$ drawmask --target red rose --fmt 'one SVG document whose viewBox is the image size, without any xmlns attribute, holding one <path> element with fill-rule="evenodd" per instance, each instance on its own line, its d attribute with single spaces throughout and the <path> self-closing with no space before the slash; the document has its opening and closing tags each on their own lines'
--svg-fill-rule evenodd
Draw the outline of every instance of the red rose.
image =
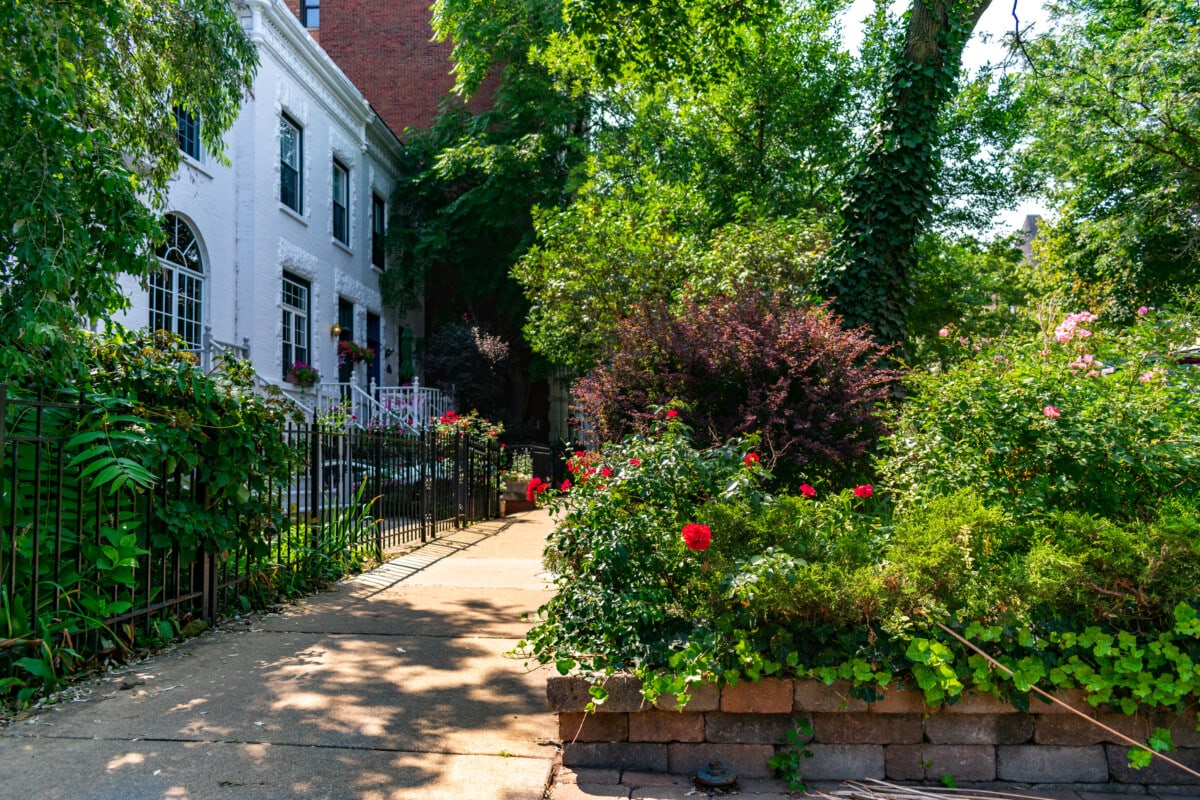
<svg viewBox="0 0 1200 800">
<path fill-rule="evenodd" d="M 673 409 L 666 411 L 666 417 L 670 419 L 678 417 L 678 411 Z"/>
<path fill-rule="evenodd" d="M 604 477 L 611 477 L 613 474 L 611 470 L 607 467 L 600 468 L 600 475 Z"/>
<path fill-rule="evenodd" d="M 572 484 L 569 479 L 563 481 L 560 487 L 560 491 L 566 491 L 570 489 Z"/>
<path fill-rule="evenodd" d="M 682 534 L 686 547 L 691 550 L 700 551 L 707 550 L 711 544 L 712 537 L 710 528 L 706 525 L 693 523 L 689 523 L 684 526 L 682 530 Z"/>
<path fill-rule="evenodd" d="M 807 483 L 800 485 L 799 490 L 802 495 L 810 498 L 815 497 L 817 493 L 816 489 L 808 484 Z"/>
<path fill-rule="evenodd" d="M 858 498 L 870 498 L 873 494 L 873 486 L 869 484 L 861 485 L 855 488 L 853 492 Z"/>
<path fill-rule="evenodd" d="M 630 458 L 628 463 L 633 466 L 640 466 L 642 463 L 641 459 L 637 458 Z"/>
<path fill-rule="evenodd" d="M 538 477 L 534 477 L 527 483 L 526 494 L 527 500 L 531 502 L 535 501 L 536 497 L 547 489 L 550 485 L 545 481 Z"/>
<path fill-rule="evenodd" d="M 747 453 L 744 457 L 744 462 L 746 466 L 751 466 L 751 465 L 759 462 L 760 460 L 759 456 L 755 453 L 751 452 L 752 453 Z"/>
</svg>

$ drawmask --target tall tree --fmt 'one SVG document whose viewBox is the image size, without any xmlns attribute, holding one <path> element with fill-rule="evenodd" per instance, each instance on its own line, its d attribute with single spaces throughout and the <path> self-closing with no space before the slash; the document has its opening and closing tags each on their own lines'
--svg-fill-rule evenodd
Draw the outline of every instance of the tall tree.
<svg viewBox="0 0 1200 800">
<path fill-rule="evenodd" d="M 152 241 L 160 232 L 159 215 L 169 180 L 180 163 L 173 107 L 199 118 L 201 137 L 208 152 L 221 159 L 223 133 L 233 122 L 258 60 L 227 0 L 113 0 L 103 3 L 64 3 L 47 0 L 0 0 L 0 178 L 5 188 L 0 201 L 0 375 L 46 374 L 69 358 L 74 333 L 88 319 L 104 319 L 128 302 L 116 282 L 120 272 L 144 275 L 154 268 Z"/>
<path fill-rule="evenodd" d="M 990 0 L 912 0 L 903 23 L 904 34 L 891 62 L 887 84 L 865 154 L 845 189 L 841 213 L 843 225 L 825 271 L 826 291 L 835 296 L 837 308 L 849 324 L 870 324 L 881 339 L 897 342 L 904 337 L 907 282 L 918 238 L 929 222 L 937 189 L 939 121 L 954 94 L 964 48 Z M 615 78 L 631 66 L 664 72 L 682 71 L 699 79 L 719 73 L 739 51 L 731 45 L 743 29 L 760 27 L 786 1 L 768 0 L 728 3 L 721 0 L 650 0 L 636 4 L 614 0 L 566 0 L 567 27 L 595 54 L 596 69 Z M 705 61 L 698 63 L 694 53 L 705 53 Z"/>
<path fill-rule="evenodd" d="M 1076 0 L 1059 5 L 1055 29 L 1030 45 L 1031 68 L 1025 76 L 1025 94 L 1033 107 L 1031 143 L 1024 155 L 1025 179 L 1060 212 L 1041 238 L 1040 265 L 1069 285 L 1073 302 L 1130 316 L 1139 305 L 1165 303 L 1177 291 L 1200 283 L 1200 241 L 1195 223 L 1200 216 L 1200 6 L 1189 0 L 1145 0 L 1136 4 L 1110 0 Z"/>
<path fill-rule="evenodd" d="M 827 291 L 834 296 L 836 307 L 850 325 L 869 324 L 883 341 L 900 342 L 906 337 L 906 300 L 909 272 L 914 262 L 917 240 L 931 218 L 938 177 L 939 118 L 953 97 L 964 48 L 990 0 L 914 0 L 907 13 L 904 41 L 895 56 L 887 91 L 863 161 L 846 188 L 842 212 L 843 226 L 826 267 Z"/>
<path fill-rule="evenodd" d="M 528 306 L 518 285 L 508 276 L 511 266 L 533 241 L 531 209 L 536 205 L 555 206 L 564 201 L 567 184 L 582 153 L 586 101 L 557 85 L 545 67 L 530 52 L 562 26 L 557 2 L 549 0 L 511 0 L 483 3 L 472 0 L 439 0 L 433 7 L 436 34 L 453 42 L 458 95 L 468 98 L 478 93 L 486 109 L 477 114 L 450 100 L 429 131 L 406 130 L 407 178 L 396 188 L 390 246 L 397 255 L 396 269 L 385 272 L 384 298 L 390 305 L 413 306 L 425 294 L 434 327 L 458 319 L 464 312 L 485 323 L 509 340 L 517 338 Z"/>
</svg>

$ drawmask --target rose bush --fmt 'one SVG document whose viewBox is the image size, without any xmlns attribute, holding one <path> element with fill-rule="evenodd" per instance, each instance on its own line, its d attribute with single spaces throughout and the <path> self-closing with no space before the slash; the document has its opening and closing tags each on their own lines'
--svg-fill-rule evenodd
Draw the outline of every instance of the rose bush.
<svg viewBox="0 0 1200 800">
<path fill-rule="evenodd" d="M 555 498 L 561 522 L 547 549 L 547 563 L 560 574 L 557 593 L 525 640 L 531 655 L 564 671 L 637 673 L 648 693 L 681 692 L 700 680 L 734 681 L 771 675 L 850 679 L 860 697 L 899 680 L 922 690 L 930 702 L 953 699 L 970 686 L 1026 704 L 1029 685 L 1086 689 L 1094 701 L 1131 713 L 1141 705 L 1194 710 L 1200 691 L 1200 498 L 1197 491 L 1197 371 L 1173 356 L 1200 331 L 1194 318 L 1148 311 L 1131 331 L 1112 331 L 1088 314 L 1049 320 L 1042 334 L 966 349 L 954 368 L 911 378 L 912 394 L 895 418 L 896 428 L 873 481 L 813 478 L 787 493 L 773 493 L 770 473 L 750 457 L 762 443 L 750 437 L 700 449 L 691 440 L 692 409 L 671 417 L 647 408 L 653 429 L 576 458 L 575 486 Z M 1015 672 L 1007 679 L 938 626 L 968 635 Z"/>
<path fill-rule="evenodd" d="M 907 383 L 910 396 L 899 411 L 880 469 L 888 484 L 899 489 L 901 505 L 910 499 L 947 494 L 963 487 L 973 487 L 989 500 L 1019 514 L 1037 514 L 1058 510 L 1075 510 L 1119 518 L 1143 517 L 1163 499 L 1181 493 L 1194 495 L 1200 478 L 1200 443 L 1195 422 L 1200 419 L 1200 370 L 1177 366 L 1172 354 L 1197 341 L 1196 317 L 1155 312 L 1140 317 L 1130 329 L 1110 330 L 1092 314 L 1081 312 L 1047 320 L 1041 334 L 999 340 L 980 347 L 962 345 L 968 356 L 943 372 L 912 372 Z"/>
</svg>

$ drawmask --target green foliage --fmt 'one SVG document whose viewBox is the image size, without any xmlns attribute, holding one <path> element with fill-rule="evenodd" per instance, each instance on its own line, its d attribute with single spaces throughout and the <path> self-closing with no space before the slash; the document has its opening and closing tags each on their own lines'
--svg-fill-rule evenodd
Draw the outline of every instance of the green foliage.
<svg viewBox="0 0 1200 800">
<path fill-rule="evenodd" d="M 699 255 L 694 237 L 687 233 L 687 220 L 680 221 L 675 200 L 670 194 L 644 196 L 617 191 L 607 195 L 584 192 L 570 205 L 560 210 L 538 210 L 534 218 L 539 241 L 512 271 L 532 302 L 524 332 L 533 349 L 554 363 L 581 372 L 593 367 L 614 333 L 618 321 L 630 311 L 631 302 L 652 303 L 669 299 L 695 270 Z"/>
<path fill-rule="evenodd" d="M 206 151 L 221 159 L 223 132 L 233 123 L 258 59 L 232 8 L 225 0 L 120 0 L 101 4 L 4 1 L 0 18 L 0 170 L 6 190 L 0 198 L 0 279 L 6 288 L 0 298 L 0 373 L 11 376 L 36 375 L 70 379 L 74 369 L 73 330 L 87 321 L 104 319 L 127 303 L 116 282 L 118 273 L 148 274 L 154 267 L 152 240 L 162 235 L 157 214 L 180 158 L 172 105 L 197 115 Z"/>
<path fill-rule="evenodd" d="M 790 728 L 779 742 L 776 754 L 768 759 L 768 766 L 777 777 L 787 783 L 793 791 L 803 792 L 807 790 L 802 774 L 803 760 L 814 756 L 806 743 L 812 739 L 814 732 L 807 719 L 799 719 L 795 728 Z"/>
<path fill-rule="evenodd" d="M 682 291 L 683 297 L 702 301 L 724 296 L 729 297 L 750 286 L 767 293 L 778 292 L 792 305 L 797 307 L 818 302 L 813 285 L 819 264 L 829 246 L 829 235 L 821 223 L 806 215 L 765 219 L 750 223 L 731 223 L 714 231 L 699 263 L 687 278 Z"/>
<path fill-rule="evenodd" d="M 247 363 L 231 362 L 211 374 L 204 373 L 180 341 L 164 333 L 120 332 L 90 340 L 87 360 L 95 365 L 82 386 L 84 399 L 96 405 L 92 425 L 107 434 L 107 452 L 89 448 L 76 461 L 81 464 L 95 456 L 106 460 L 101 473 L 115 485 L 132 480 L 127 467 L 136 463 L 152 476 L 188 475 L 203 490 L 190 496 L 183 492 L 156 506 L 156 514 L 176 531 L 176 544 L 186 553 L 201 551 L 218 552 L 244 543 L 257 544 L 259 533 L 277 526 L 279 511 L 267 493 L 270 485 L 287 482 L 300 456 L 287 443 L 282 431 L 294 415 L 294 406 L 282 396 L 265 396 L 255 392 L 252 371 Z M 80 444 L 92 444 L 92 439 L 80 439 Z"/>
<path fill-rule="evenodd" d="M 972 342 L 995 339 L 1019 332 L 1031 332 L 1034 326 L 1024 310 L 1036 295 L 1034 274 L 1011 236 L 981 242 L 972 237 L 951 238 L 928 233 L 920 241 L 910 278 L 912 289 L 912 303 L 907 310 L 906 325 L 909 337 L 905 343 L 905 360 L 911 365 L 942 368 L 974 353 L 970 348 L 962 346 L 960 339 L 964 336 Z"/>
<path fill-rule="evenodd" d="M 778 292 L 795 305 L 812 298 L 813 275 L 829 240 L 821 224 L 805 216 L 724 225 L 707 235 L 699 228 L 700 211 L 675 187 L 648 185 L 638 192 L 618 188 L 606 193 L 586 189 L 566 209 L 536 212 L 535 221 L 539 241 L 513 270 L 532 304 L 524 332 L 533 349 L 556 365 L 581 373 L 592 369 L 612 346 L 621 323 L 659 305 L 682 311 L 689 301 L 706 302 L 720 296 L 732 297 L 752 285 L 763 292 Z"/>
<path fill-rule="evenodd" d="M 655 438 L 634 437 L 604 450 L 602 463 L 591 464 L 592 475 L 572 471 L 574 485 L 558 504 L 565 505 L 566 515 L 547 546 L 547 561 L 559 574 L 556 596 L 547 605 L 548 616 L 526 638 L 540 658 L 569 667 L 580 661 L 586 669 L 621 669 L 668 661 L 675 642 L 687 637 L 693 605 L 710 590 L 704 588 L 705 561 L 717 553 L 738 548 L 738 538 L 715 528 L 712 549 L 703 553 L 687 550 L 680 532 L 685 524 L 703 521 L 712 507 L 727 503 L 761 504 L 760 475 L 743 463 L 744 442 L 700 452 L 691 446 L 686 428 L 677 418 L 662 425 Z"/>
<path fill-rule="evenodd" d="M 1039 259 L 1044 269 L 1069 287 L 1071 301 L 1128 319 L 1139 305 L 1166 303 L 1180 288 L 1194 286 L 1200 276 L 1200 253 L 1194 233 L 1194 210 L 1200 197 L 1200 102 L 1194 89 L 1200 76 L 1200 10 L 1189 0 L 1151 0 L 1141 3 L 1076 2 L 1056 5 L 1055 26 L 1027 48 L 1034 67 L 1023 77 L 1023 90 L 1036 113 L 1031 115 L 1032 138 L 1023 156 L 1023 182 L 1047 199 L 1059 212 L 1040 241 Z"/>
<path fill-rule="evenodd" d="M 574 26 L 552 44 L 545 58 L 562 80 L 575 81 L 594 98 L 594 172 L 601 185 L 631 188 L 658 183 L 677 186 L 704 203 L 710 228 L 738 219 L 814 214 L 826 221 L 838 203 L 838 188 L 849 171 L 857 122 L 854 92 L 864 84 L 855 61 L 840 48 L 836 25 L 840 2 L 765 5 L 753 23 L 723 21 L 722 36 L 695 42 L 698 48 L 668 69 L 626 61 L 619 73 L 610 74 L 593 58 L 592 39 Z M 672 47 L 691 37 L 693 31 L 682 29 Z M 685 14 L 708 14 L 693 2 Z M 659 17 L 655 23 L 669 27 L 673 20 Z"/>
<path fill-rule="evenodd" d="M 932 216 L 939 168 L 939 119 L 954 96 L 963 49 L 988 0 L 939 0 L 912 3 L 907 16 L 905 45 L 896 50 L 887 91 L 864 158 L 844 188 L 843 225 L 824 271 L 824 287 L 850 326 L 869 324 L 883 342 L 900 342 L 905 338 L 905 311 L 908 276 L 913 264 L 915 243 Z"/>
<path fill-rule="evenodd" d="M 630 671 L 641 677 L 647 695 L 684 692 L 700 681 L 736 682 L 776 675 L 850 680 L 861 697 L 898 683 L 920 690 L 929 703 L 955 702 L 967 689 L 994 693 L 1022 707 L 1032 684 L 1048 688 L 1084 688 L 1093 703 L 1132 714 L 1140 708 L 1170 708 L 1192 716 L 1200 688 L 1200 620 L 1195 602 L 1200 581 L 1200 503 L 1193 478 L 1172 481 L 1169 501 L 1161 487 L 1133 500 L 1128 488 L 1165 475 L 1190 476 L 1197 449 L 1191 439 L 1146 456 L 1146 463 L 1079 470 L 1069 490 L 1023 495 L 1016 487 L 1052 488 L 1028 474 L 1009 491 L 999 491 L 1010 462 L 964 451 L 935 463 L 913 464 L 914 443 L 944 414 L 965 412 L 956 401 L 936 401 L 931 411 L 913 412 L 893 441 L 892 490 L 803 485 L 799 496 L 769 494 L 761 464 L 743 455 L 757 443 L 739 439 L 703 451 L 692 446 L 683 413 L 662 412 L 652 435 L 633 437 L 573 460 L 573 485 L 559 493 L 560 526 L 548 544 L 547 564 L 558 573 L 557 592 L 524 642 L 534 657 L 563 671 Z M 1128 413 L 1103 381 L 1133 370 L 1130 392 L 1150 391 L 1154 408 L 1135 406 L 1143 416 L 1162 417 L 1168 427 L 1196 417 L 1189 372 L 1156 365 L 1168 377 L 1157 384 L 1137 380 L 1147 353 L 1167 352 L 1179 331 L 1194 331 L 1189 318 L 1148 315 L 1139 328 L 1110 340 L 1139 357 L 1116 373 L 1074 373 L 1062 364 L 1045 387 L 1022 372 L 1013 393 L 1042 391 L 1052 384 L 1075 398 L 1108 403 L 1116 416 Z M 1107 348 L 1103 332 L 1081 333 L 1087 318 L 1077 317 L 1068 341 L 1037 340 L 1035 348 L 1090 348 Z M 1116 430 L 1097 415 L 1074 434 L 1097 439 L 1072 450 L 1087 459 L 1090 447 L 1112 447 Z M 1023 427 L 1019 413 L 964 420 L 948 442 L 963 440 L 972 426 Z M 943 624 L 978 644 L 1014 673 L 1010 678 L 943 630 Z M 951 385 L 976 361 L 994 366 L 994 352 L 984 351 L 940 376 Z M 1072 460 L 1052 449 L 1044 456 L 1055 470 Z M 986 394 L 1005 378 L 955 391 Z M 707 525 L 707 535 L 688 542 L 686 525 Z M 784 752 L 777 765 L 788 771 L 800 756 Z M 1063 421 L 1043 415 L 1041 399 L 1032 425 Z M 1159 730 L 1155 746 L 1169 747 L 1169 737 Z M 1043 462 L 1031 456 L 1023 471 Z M 1034 349 L 1035 360 L 1054 360 Z"/>
<path fill-rule="evenodd" d="M 1195 340 L 1194 316 L 1150 312 L 1128 331 L 1109 332 L 1091 323 L 1067 341 L 1057 341 L 1051 327 L 1061 318 L 1044 315 L 1041 334 L 962 345 L 970 356 L 943 372 L 913 372 L 910 379 L 911 396 L 896 419 L 890 454 L 880 467 L 889 484 L 903 489 L 902 501 L 952 492 L 961 487 L 975 487 L 984 497 L 1019 514 L 1039 514 L 1055 510 L 1076 510 L 1119 519 L 1137 518 L 1171 495 L 1195 496 L 1200 478 L 1200 453 L 1192 424 L 1200 413 L 1197 370 L 1173 365 L 1171 353 Z"/>
<path fill-rule="evenodd" d="M 561 202 L 583 150 L 582 128 L 588 102 L 557 86 L 545 67 L 530 53 L 562 25 L 557 4 L 531 0 L 496 3 L 473 0 L 440 0 L 433 9 L 437 36 L 453 41 L 459 92 L 469 94 L 478 89 L 485 75 L 495 76 L 485 108 L 477 113 L 451 100 L 428 131 L 406 131 L 404 179 L 396 187 L 388 245 L 394 257 L 381 285 L 386 305 L 416 308 L 426 296 L 432 325 L 436 327 L 467 312 L 509 339 L 515 339 L 527 306 L 516 283 L 509 278 L 509 268 L 533 241 L 531 211 L 537 205 L 553 207 Z"/>
<path fill-rule="evenodd" d="M 5 471 L 7 489 L 0 495 L 0 513 L 15 533 L 11 554 L 0 566 L 0 582 L 16 591 L 0 595 L 0 640 L 19 640 L 25 654 L 12 662 L 19 671 L 8 684 L 21 702 L 85 663 L 84 650 L 75 644 L 81 636 L 99 636 L 103 649 L 118 653 L 146 640 L 146 634 L 109 621 L 152 599 L 142 579 L 147 554 L 169 552 L 186 565 L 199 552 L 265 551 L 265 532 L 276 529 L 282 516 L 269 488 L 289 481 L 298 456 L 284 440 L 283 427 L 289 418 L 284 402 L 255 394 L 248 365 L 231 363 L 209 376 L 200 371 L 182 344 L 168 336 L 117 332 L 107 337 L 91 337 L 79 360 L 94 366 L 78 386 L 59 396 L 82 405 L 50 404 L 39 413 L 10 388 L 6 434 L 13 444 Z M 172 634 L 160 624 L 151 635 Z"/>
<path fill-rule="evenodd" d="M 374 500 L 363 497 L 369 483 L 365 478 L 357 489 L 351 504 L 334 515 L 321 526 L 297 525 L 294 534 L 301 544 L 300 551 L 304 556 L 292 568 L 296 574 L 291 581 L 292 589 L 296 588 L 295 578 L 300 577 L 300 587 L 309 589 L 326 585 L 347 575 L 360 572 L 368 559 L 381 560 L 383 555 L 379 537 L 378 522 L 370 515 Z"/>
</svg>

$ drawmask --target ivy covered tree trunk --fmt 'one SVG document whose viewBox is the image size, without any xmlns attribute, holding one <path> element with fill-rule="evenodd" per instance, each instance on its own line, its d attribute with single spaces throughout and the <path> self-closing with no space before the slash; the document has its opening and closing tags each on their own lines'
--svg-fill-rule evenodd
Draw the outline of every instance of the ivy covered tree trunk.
<svg viewBox="0 0 1200 800">
<path fill-rule="evenodd" d="M 964 47 L 990 0 L 914 0 L 908 16 L 905 44 L 897 59 L 878 123 L 862 166 L 850 180 L 844 193 L 843 228 L 833 248 L 825 277 L 827 291 L 848 326 L 869 325 L 882 342 L 898 342 L 904 339 L 908 271 L 914 259 L 915 243 L 930 218 L 939 162 L 937 152 L 939 114 L 952 97 Z"/>
</svg>

